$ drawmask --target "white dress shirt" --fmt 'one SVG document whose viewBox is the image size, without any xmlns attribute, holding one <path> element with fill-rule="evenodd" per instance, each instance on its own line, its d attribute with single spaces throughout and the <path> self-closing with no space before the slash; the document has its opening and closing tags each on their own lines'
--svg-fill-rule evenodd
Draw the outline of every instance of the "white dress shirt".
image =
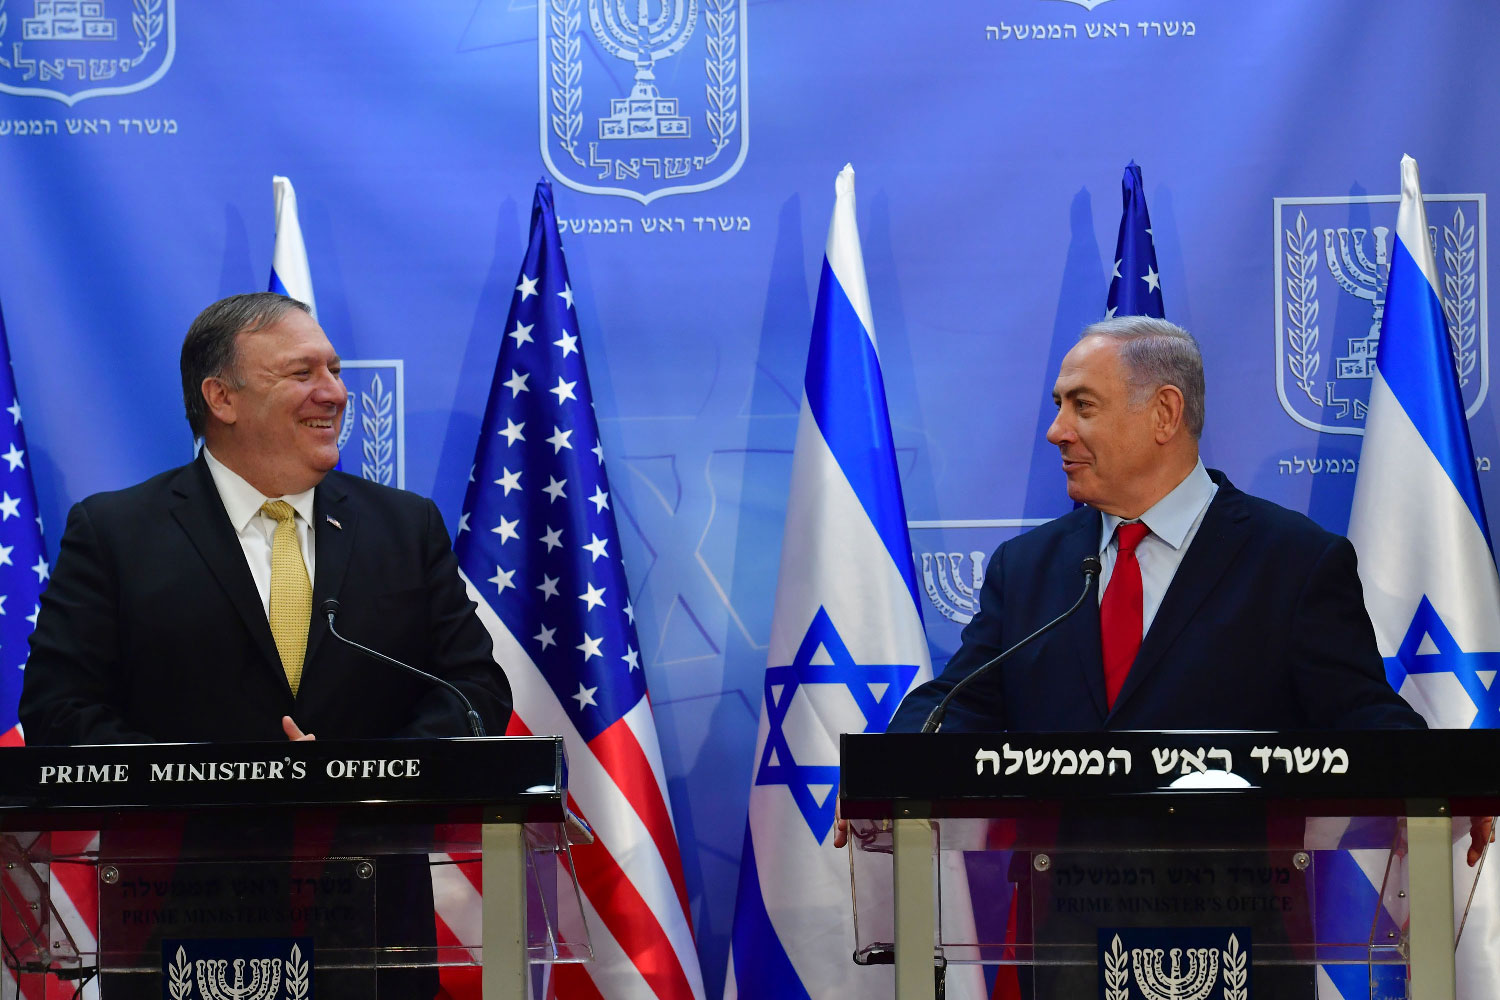
<svg viewBox="0 0 1500 1000">
<path fill-rule="evenodd" d="M 315 580 L 315 539 L 313 523 L 314 490 L 310 489 L 294 495 L 279 497 L 265 497 L 239 475 L 217 460 L 205 446 L 203 450 L 212 479 L 240 543 L 263 606 L 269 618 L 272 542 L 277 521 L 260 511 L 266 500 L 282 499 L 294 509 L 296 516 L 294 522 L 309 581 Z"/>
<path fill-rule="evenodd" d="M 1148 632 L 1164 596 L 1218 489 L 1201 460 L 1180 484 L 1138 518 L 1150 530 L 1135 549 L 1143 583 L 1143 613 L 1142 636 Z M 1102 514 L 1100 549 L 1099 554 L 1102 570 L 1098 591 L 1101 603 L 1111 577 L 1118 550 L 1115 529 L 1124 519 L 1112 514 Z"/>
</svg>

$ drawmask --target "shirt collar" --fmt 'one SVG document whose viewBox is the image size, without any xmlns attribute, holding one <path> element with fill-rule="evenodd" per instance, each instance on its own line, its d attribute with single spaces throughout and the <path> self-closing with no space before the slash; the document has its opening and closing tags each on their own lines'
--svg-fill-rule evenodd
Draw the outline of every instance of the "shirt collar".
<svg viewBox="0 0 1500 1000">
<path fill-rule="evenodd" d="M 1175 549 L 1179 549 L 1201 513 L 1218 490 L 1200 458 L 1192 471 L 1176 487 L 1138 518 L 1152 533 Z M 1102 513 L 1100 553 L 1107 548 L 1118 526 L 1124 519 L 1112 514 Z"/>
<path fill-rule="evenodd" d="M 205 444 L 203 453 L 214 483 L 235 532 L 240 534 L 260 511 L 262 505 L 269 499 L 280 499 L 286 501 L 305 522 L 311 525 L 314 505 L 314 489 L 309 489 L 298 494 L 276 498 L 265 497 L 242 477 L 214 457 Z"/>
</svg>

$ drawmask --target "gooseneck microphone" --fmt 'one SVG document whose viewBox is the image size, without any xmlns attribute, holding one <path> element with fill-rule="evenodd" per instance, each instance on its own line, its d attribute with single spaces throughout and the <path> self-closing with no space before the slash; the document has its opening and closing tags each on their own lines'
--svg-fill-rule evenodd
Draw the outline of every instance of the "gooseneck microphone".
<svg viewBox="0 0 1500 1000">
<path fill-rule="evenodd" d="M 359 644 L 341 635 L 335 628 L 335 620 L 341 606 L 336 599 L 329 598 L 321 604 L 321 611 L 326 617 L 330 633 L 340 641 L 370 657 L 406 671 L 430 683 L 444 687 L 458 698 L 466 710 L 468 727 L 472 736 L 483 737 L 487 735 L 481 718 L 463 692 L 448 681 Z"/>
<path fill-rule="evenodd" d="M 1021 649 L 1062 623 L 1076 612 L 1088 596 L 1096 580 L 1102 572 L 1102 564 L 1096 556 L 1090 556 L 1082 561 L 1081 570 L 1085 578 L 1083 590 L 1077 600 L 1064 612 L 1037 630 L 976 669 L 957 683 L 932 710 L 922 728 L 921 733 L 935 733 L 940 731 L 943 718 L 949 704 L 970 682 L 1003 662 Z"/>
</svg>

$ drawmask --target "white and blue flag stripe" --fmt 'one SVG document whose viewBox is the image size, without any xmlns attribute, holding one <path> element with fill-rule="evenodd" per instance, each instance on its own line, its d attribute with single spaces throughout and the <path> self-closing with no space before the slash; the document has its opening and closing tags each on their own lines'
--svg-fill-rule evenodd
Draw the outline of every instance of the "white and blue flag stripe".
<svg viewBox="0 0 1500 1000">
<path fill-rule="evenodd" d="M 1429 235 L 1416 161 L 1404 156 L 1401 166 L 1401 196 L 1384 315 L 1348 535 L 1357 549 L 1364 596 L 1391 683 L 1433 726 L 1463 728 L 1500 726 L 1500 684 L 1493 683 L 1500 664 L 1500 588 L 1444 313 L 1434 251 Z M 1500 996 L 1500 895 L 1493 864 L 1485 866 L 1458 949 L 1458 996 L 1471 1000 Z M 1457 906 L 1467 903 L 1474 872 L 1463 863 L 1468 841 L 1466 830 L 1454 849 Z"/>
<path fill-rule="evenodd" d="M 286 295 L 308 305 L 314 320 L 317 314 L 312 282 L 306 249 L 300 225 L 295 191 L 288 177 L 273 175 L 273 195 L 275 211 L 275 238 L 268 291 Z"/>
<path fill-rule="evenodd" d="M 842 732 L 883 732 L 905 692 L 931 672 L 855 217 L 853 169 L 847 165 L 836 180 L 836 200 L 822 270 L 797 433 L 735 919 L 726 996 L 794 998 L 874 995 L 889 973 L 852 965 L 853 938 L 848 863 L 830 844 L 837 798 L 838 738 Z"/>
</svg>

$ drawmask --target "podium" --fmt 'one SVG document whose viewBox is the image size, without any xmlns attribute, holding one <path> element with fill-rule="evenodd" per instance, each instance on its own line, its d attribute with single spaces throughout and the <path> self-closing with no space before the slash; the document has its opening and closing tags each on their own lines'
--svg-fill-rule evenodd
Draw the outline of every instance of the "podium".
<svg viewBox="0 0 1500 1000">
<path fill-rule="evenodd" d="M 440 966 L 480 966 L 484 1000 L 526 1000 L 535 964 L 592 958 L 569 846 L 592 841 L 590 832 L 566 810 L 567 765 L 561 737 L 279 742 L 0 748 L 0 936 L 5 966 L 23 984 L 49 975 L 81 982 L 102 974 L 102 1000 L 136 996 L 200 997 L 400 996 L 399 975 L 435 978 Z M 433 931 L 432 880 L 462 886 L 480 927 L 447 926 L 441 941 Z M 64 917 L 67 908 L 86 904 L 75 896 L 98 892 L 97 939 Z"/>
<path fill-rule="evenodd" d="M 1455 945 L 1479 870 L 1462 865 L 1472 816 L 1493 816 L 1500 802 L 1499 735 L 1488 731 L 1386 732 L 1169 732 L 844 735 L 841 744 L 840 810 L 851 823 L 850 867 L 855 911 L 857 963 L 895 963 L 898 1000 L 930 1000 L 964 966 L 993 966 L 1025 1000 L 1083 996 L 1120 1000 L 1166 996 L 1293 1000 L 1316 997 L 1316 966 L 1370 985 L 1370 997 L 1454 1000 Z"/>
</svg>

